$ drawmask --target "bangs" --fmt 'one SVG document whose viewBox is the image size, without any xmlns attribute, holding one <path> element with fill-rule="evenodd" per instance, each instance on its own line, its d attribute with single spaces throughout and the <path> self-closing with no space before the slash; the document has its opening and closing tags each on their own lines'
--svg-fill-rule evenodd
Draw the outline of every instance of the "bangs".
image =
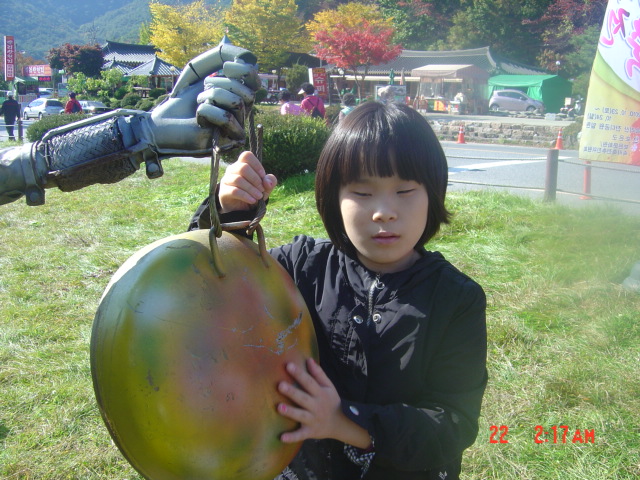
<svg viewBox="0 0 640 480">
<path fill-rule="evenodd" d="M 337 168 L 341 185 L 357 181 L 364 176 L 390 177 L 396 175 L 405 180 L 413 180 L 424 185 L 428 181 L 424 176 L 424 163 L 428 161 L 424 156 L 430 149 L 425 145 L 417 145 L 424 142 L 424 132 L 418 132 L 415 123 L 411 121 L 404 112 L 376 107 L 375 102 L 371 102 L 370 107 L 366 103 L 352 112 L 338 125 L 336 135 L 340 140 L 340 145 Z"/>
</svg>

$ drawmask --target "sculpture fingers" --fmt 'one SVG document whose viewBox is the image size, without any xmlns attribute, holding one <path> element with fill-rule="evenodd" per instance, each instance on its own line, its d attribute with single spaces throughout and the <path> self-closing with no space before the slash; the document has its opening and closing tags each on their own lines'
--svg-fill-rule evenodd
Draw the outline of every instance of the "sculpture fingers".
<svg viewBox="0 0 640 480">
<path fill-rule="evenodd" d="M 197 113 L 197 122 L 200 127 L 207 128 L 213 126 L 220 128 L 225 136 L 231 139 L 244 142 L 245 138 L 244 128 L 242 126 L 231 112 L 210 103 L 203 103 L 198 106 Z"/>
</svg>

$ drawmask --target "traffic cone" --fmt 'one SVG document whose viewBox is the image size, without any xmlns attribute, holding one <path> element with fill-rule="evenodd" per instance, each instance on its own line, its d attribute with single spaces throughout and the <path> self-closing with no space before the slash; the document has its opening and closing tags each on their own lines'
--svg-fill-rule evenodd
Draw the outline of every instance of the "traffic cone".
<svg viewBox="0 0 640 480">
<path fill-rule="evenodd" d="M 460 144 L 465 144 L 464 131 L 464 127 L 462 124 L 459 129 L 459 135 L 458 133 L 457 143 Z"/>
<path fill-rule="evenodd" d="M 563 144 L 562 128 L 561 130 L 560 128 L 558 135 L 556 143 L 555 148 L 559 150 L 564 149 Z"/>
</svg>

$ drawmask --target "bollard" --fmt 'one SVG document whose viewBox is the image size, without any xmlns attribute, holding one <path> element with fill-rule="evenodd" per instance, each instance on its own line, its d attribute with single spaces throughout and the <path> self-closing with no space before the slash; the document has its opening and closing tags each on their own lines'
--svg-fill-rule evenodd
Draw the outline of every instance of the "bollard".
<svg viewBox="0 0 640 480">
<path fill-rule="evenodd" d="M 547 155 L 545 184 L 544 201 L 547 202 L 552 202 L 556 200 L 557 180 L 558 169 L 559 149 L 549 149 Z"/>
<path fill-rule="evenodd" d="M 579 198 L 583 200 L 588 200 L 592 199 L 591 194 L 591 161 L 585 161 L 585 167 L 583 179 L 583 191 L 584 195 Z"/>
<path fill-rule="evenodd" d="M 23 125 L 20 116 L 18 116 L 17 121 L 18 139 L 20 141 L 24 140 L 23 139 Z"/>
</svg>

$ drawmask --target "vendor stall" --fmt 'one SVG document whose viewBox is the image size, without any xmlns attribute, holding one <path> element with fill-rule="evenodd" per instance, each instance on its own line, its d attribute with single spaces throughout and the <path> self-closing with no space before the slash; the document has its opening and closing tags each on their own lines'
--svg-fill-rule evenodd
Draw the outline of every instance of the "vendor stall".
<svg viewBox="0 0 640 480">
<path fill-rule="evenodd" d="M 472 113 L 483 113 L 486 108 L 485 102 L 489 74 L 484 70 L 473 65 L 437 65 L 433 64 L 411 70 L 411 75 L 420 78 L 419 89 L 414 101 L 414 107 L 420 110 L 451 113 L 455 114 Z"/>
</svg>

